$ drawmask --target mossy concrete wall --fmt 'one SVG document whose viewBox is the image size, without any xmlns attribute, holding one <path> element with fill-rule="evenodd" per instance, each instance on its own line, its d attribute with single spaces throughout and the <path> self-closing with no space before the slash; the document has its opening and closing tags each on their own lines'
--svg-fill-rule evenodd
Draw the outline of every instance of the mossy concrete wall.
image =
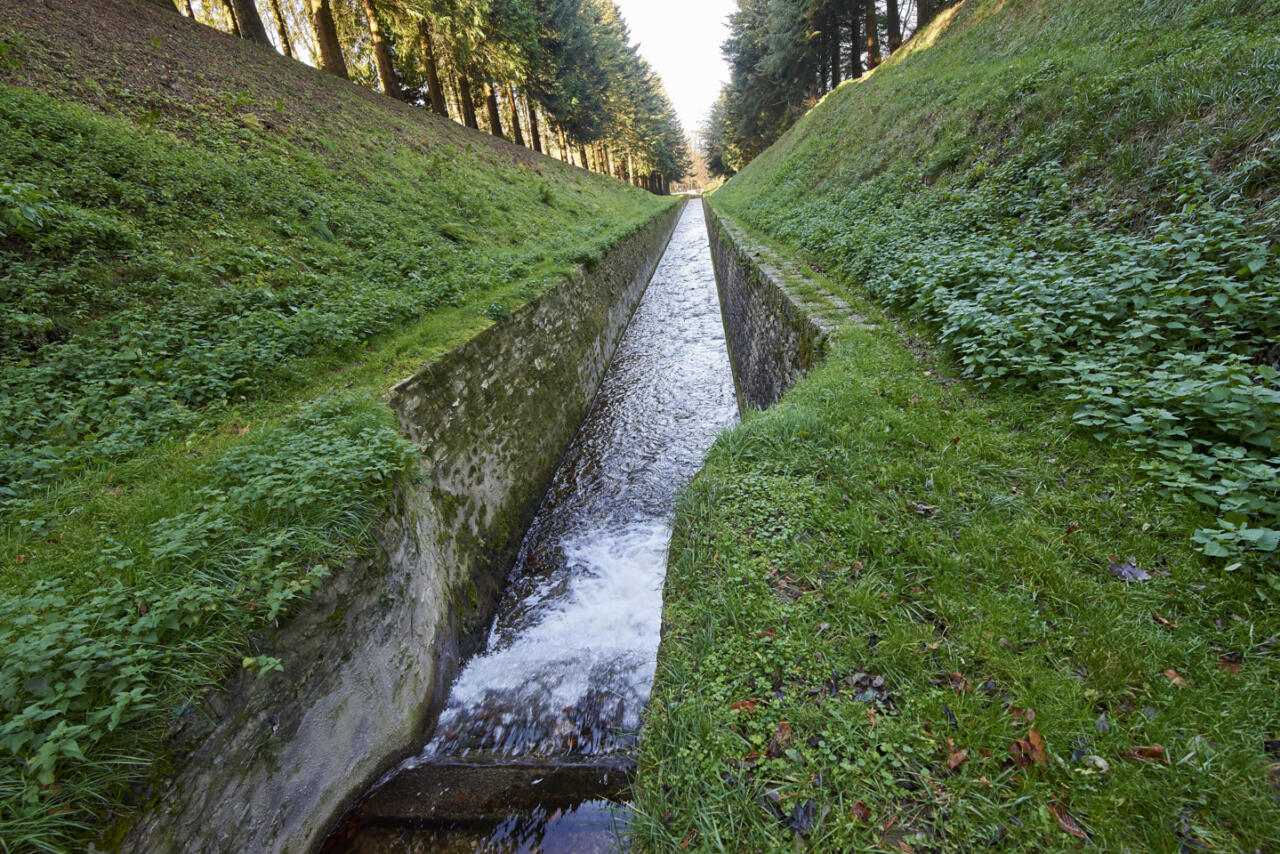
<svg viewBox="0 0 1280 854">
<path fill-rule="evenodd" d="M 740 412 L 767 408 L 824 356 L 828 324 L 821 319 L 822 313 L 786 284 L 788 279 L 772 252 L 749 238 L 742 229 L 721 212 L 708 205 L 706 220 L 727 342 Z"/>
<path fill-rule="evenodd" d="M 243 672 L 179 723 L 174 739 L 173 771 L 162 791 L 125 836 L 120 850 L 149 854 L 192 852 L 303 854 L 315 849 L 334 822 L 381 774 L 420 747 L 443 702 L 461 653 L 487 622 L 522 538 L 565 450 L 589 408 L 614 350 L 664 250 L 681 212 L 676 205 L 618 243 L 606 256 L 393 388 L 390 401 L 404 431 L 423 449 L 420 471 L 397 486 L 371 559 L 351 562 L 272 635 L 262 639 L 262 653 L 282 658 L 285 671 L 255 678 Z"/>
</svg>

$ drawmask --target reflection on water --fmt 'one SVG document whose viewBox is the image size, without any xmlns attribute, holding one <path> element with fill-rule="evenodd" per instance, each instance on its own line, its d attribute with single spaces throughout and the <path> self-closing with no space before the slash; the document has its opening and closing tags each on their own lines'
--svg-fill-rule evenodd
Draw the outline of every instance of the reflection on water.
<svg viewBox="0 0 1280 854">
<path fill-rule="evenodd" d="M 483 653 L 470 660 L 455 681 L 431 742 L 407 768 L 454 757 L 591 756 L 615 752 L 631 745 L 654 677 L 670 516 L 678 490 L 695 474 L 716 434 L 735 420 L 737 412 L 701 204 L 690 204 L 618 348 L 591 411 L 562 462 L 552 486 L 524 542 Z M 456 827 L 371 829 L 360 837 L 359 851 L 613 851 L 613 826 L 584 825 L 609 814 L 607 805 L 592 801 L 554 818 L 520 813 L 490 828 L 454 837 Z M 572 833 L 574 843 L 555 841 Z"/>
</svg>

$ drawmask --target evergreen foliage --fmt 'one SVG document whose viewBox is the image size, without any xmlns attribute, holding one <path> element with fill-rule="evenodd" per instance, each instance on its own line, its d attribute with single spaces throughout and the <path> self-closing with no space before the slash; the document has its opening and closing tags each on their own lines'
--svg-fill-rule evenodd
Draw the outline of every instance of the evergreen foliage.
<svg viewBox="0 0 1280 854">
<path fill-rule="evenodd" d="M 345 56 L 342 72 L 365 85 L 438 111 L 437 105 L 458 122 L 518 141 L 572 163 L 665 194 L 691 165 L 684 135 L 659 78 L 637 53 L 614 0 L 327 0 L 335 21 L 335 34 Z M 319 38 L 322 23 L 298 4 L 314 0 L 272 0 L 281 5 L 279 33 L 295 28 L 295 43 L 305 44 Z M 206 0 L 196 12 L 198 19 L 231 32 L 231 17 Z M 298 54 L 308 60 L 316 51 Z"/>
</svg>

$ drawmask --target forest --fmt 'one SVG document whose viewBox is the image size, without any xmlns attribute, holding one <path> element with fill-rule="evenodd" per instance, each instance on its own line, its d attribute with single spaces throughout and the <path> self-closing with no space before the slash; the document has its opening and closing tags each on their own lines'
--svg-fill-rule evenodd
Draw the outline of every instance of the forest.
<svg viewBox="0 0 1280 854">
<path fill-rule="evenodd" d="M 658 193 L 665 193 L 688 169 L 689 157 L 683 133 L 660 80 L 630 41 L 626 25 L 613 0 L 275 0 L 257 5 L 253 0 L 178 0 L 183 14 L 234 35 L 272 46 L 287 55 L 456 121 L 597 173 L 610 175 Z"/>
<path fill-rule="evenodd" d="M 731 177 L 774 142 L 825 94 L 845 80 L 857 80 L 889 58 L 916 32 L 926 26 L 951 2 L 942 0 L 740 0 L 730 18 L 730 38 L 721 46 L 731 74 L 706 121 L 702 146 L 712 175 Z"/>
</svg>

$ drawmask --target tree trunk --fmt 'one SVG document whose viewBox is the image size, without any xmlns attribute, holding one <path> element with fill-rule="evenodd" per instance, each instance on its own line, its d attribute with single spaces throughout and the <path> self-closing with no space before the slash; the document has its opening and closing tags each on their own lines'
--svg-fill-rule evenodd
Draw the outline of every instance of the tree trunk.
<svg viewBox="0 0 1280 854">
<path fill-rule="evenodd" d="M 374 55 L 376 68 L 380 86 L 383 93 L 398 100 L 403 100 L 404 96 L 394 69 L 388 47 L 383 37 L 377 9 L 374 0 L 362 0 L 368 21 L 371 48 Z"/>
<path fill-rule="evenodd" d="M 862 11 L 860 7 L 861 0 L 850 0 L 849 6 L 850 28 L 851 32 L 850 43 L 850 79 L 857 79 L 861 77 L 863 72 L 862 59 L 862 48 L 861 23 Z"/>
<path fill-rule="evenodd" d="M 190 0 L 184 0 L 184 9 L 185 13 L 188 18 L 195 19 L 195 14 Z"/>
<path fill-rule="evenodd" d="M 278 35 L 280 39 L 281 48 L 285 56 L 293 58 L 294 54 L 290 38 L 289 37 L 284 15 L 281 5 L 280 0 L 270 0 L 270 4 L 275 21 Z"/>
<path fill-rule="evenodd" d="M 831 60 L 830 58 L 831 88 L 835 89 L 841 83 L 841 66 L 840 62 L 841 44 L 841 29 L 838 16 L 832 11 L 829 21 Z"/>
<path fill-rule="evenodd" d="M 563 129 L 558 129 L 559 146 L 560 150 L 560 156 L 563 162 L 567 164 L 570 162 L 567 144 Z"/>
<path fill-rule="evenodd" d="M 889 42 L 887 51 L 891 55 L 902 45 L 902 31 L 899 11 L 898 0 L 886 0 L 886 12 Z"/>
<path fill-rule="evenodd" d="M 519 118 L 518 100 L 514 88 L 508 84 L 507 91 L 510 103 L 510 121 L 514 143 L 520 146 L 525 146 L 525 141 Z"/>
<path fill-rule="evenodd" d="M 240 33 L 242 37 L 274 48 L 258 13 L 254 0 L 231 0 L 234 10 Z"/>
<path fill-rule="evenodd" d="M 590 170 L 590 164 L 588 157 L 587 149 L 585 145 L 580 145 L 579 150 L 582 164 L 582 168 Z"/>
<path fill-rule="evenodd" d="M 491 135 L 500 137 L 504 137 L 501 121 L 500 111 L 495 86 L 489 82 L 486 86 L 486 101 Z"/>
<path fill-rule="evenodd" d="M 329 0 L 309 0 L 312 24 L 314 29 L 319 52 L 320 66 L 323 71 L 344 79 L 350 79 L 343 54 Z"/>
<path fill-rule="evenodd" d="M 875 0 L 866 0 L 865 4 L 866 16 L 866 42 L 867 60 L 866 65 L 868 72 L 879 65 L 881 61 L 879 43 L 878 26 Z"/>
<path fill-rule="evenodd" d="M 527 111 L 531 142 L 533 149 L 539 153 L 544 153 L 539 127 L 536 107 L 532 101 L 527 102 Z"/>
<path fill-rule="evenodd" d="M 418 21 L 418 30 L 421 48 L 423 52 L 429 99 L 433 112 L 440 116 L 447 117 L 448 113 L 439 77 L 437 62 L 435 56 L 433 41 L 428 21 L 424 18 Z"/>
<path fill-rule="evenodd" d="M 478 123 L 471 84 L 465 73 L 460 73 L 458 77 L 458 85 L 464 123 L 469 128 L 478 129 Z"/>
<path fill-rule="evenodd" d="M 241 37 L 241 31 L 238 24 L 235 11 L 230 0 L 222 0 L 222 5 L 230 21 L 230 30 L 232 35 L 236 37 Z"/>
</svg>

